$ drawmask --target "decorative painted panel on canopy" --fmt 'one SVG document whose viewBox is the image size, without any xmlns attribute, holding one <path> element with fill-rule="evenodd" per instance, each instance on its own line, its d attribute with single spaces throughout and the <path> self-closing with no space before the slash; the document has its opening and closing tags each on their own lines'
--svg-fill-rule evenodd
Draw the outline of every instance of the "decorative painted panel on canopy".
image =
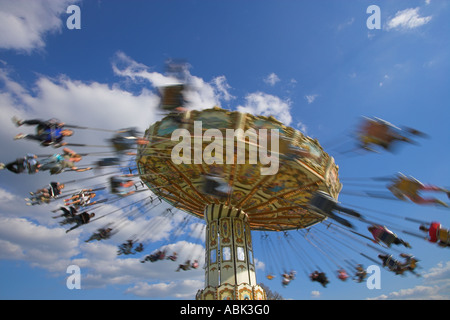
<svg viewBox="0 0 450 320">
<path fill-rule="evenodd" d="M 144 135 L 151 143 L 138 148 L 137 164 L 141 178 L 156 195 L 178 208 L 203 219 L 205 206 L 214 203 L 240 208 L 248 214 L 250 225 L 253 230 L 270 230 L 277 231 L 309 227 L 323 220 L 323 216 L 315 214 L 309 210 L 308 203 L 314 192 L 321 190 L 331 194 L 336 200 L 341 189 L 338 174 L 338 168 L 333 159 L 322 148 L 317 141 L 290 127 L 285 126 L 272 117 L 258 116 L 217 108 L 200 111 L 189 111 L 180 118 L 170 115 L 152 125 Z M 205 190 L 205 178 L 211 174 L 221 179 L 227 188 L 221 196 L 215 196 Z M 263 172 L 270 168 L 275 169 L 269 174 Z"/>
</svg>

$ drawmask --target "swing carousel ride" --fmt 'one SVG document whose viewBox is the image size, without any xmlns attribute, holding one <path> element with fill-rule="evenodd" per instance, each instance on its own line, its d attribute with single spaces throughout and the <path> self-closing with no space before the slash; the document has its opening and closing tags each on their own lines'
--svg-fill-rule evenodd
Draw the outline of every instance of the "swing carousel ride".
<svg viewBox="0 0 450 320">
<path fill-rule="evenodd" d="M 366 209 L 363 213 L 339 204 L 338 198 L 342 188 L 338 165 L 317 141 L 271 117 L 257 116 L 216 107 L 199 111 L 183 108 L 183 84 L 161 88 L 161 108 L 165 113 L 165 118 L 153 124 L 143 133 L 131 128 L 115 131 L 110 143 L 114 151 L 114 157 L 100 159 L 95 166 L 114 168 L 114 172 L 77 179 L 77 183 L 94 178 L 103 178 L 107 181 L 102 185 L 89 186 L 80 190 L 67 190 L 72 181 L 60 183 L 52 182 L 50 186 L 34 192 L 28 201 L 29 205 L 54 203 L 60 199 L 70 197 L 52 212 L 63 212 L 53 218 L 64 218 L 60 225 L 75 224 L 69 231 L 107 216 L 116 215 L 114 222 L 101 226 L 86 242 L 108 240 L 138 215 L 150 214 L 154 218 L 162 217 L 170 219 L 177 213 L 183 215 L 174 240 L 188 228 L 189 222 L 200 226 L 200 233 L 204 234 L 204 258 L 194 255 L 176 270 L 190 270 L 203 267 L 205 271 L 205 286 L 196 293 L 196 300 L 219 299 L 267 299 L 265 291 L 256 281 L 256 260 L 265 263 L 266 279 L 271 280 L 280 274 L 283 287 L 294 280 L 298 269 L 302 269 L 308 277 L 326 287 L 329 280 L 313 255 L 319 253 L 340 280 L 352 279 L 356 282 L 363 282 L 366 275 L 363 265 L 352 258 L 352 251 L 398 275 L 415 272 L 418 260 L 413 256 L 397 250 L 406 261 L 400 262 L 393 255 L 391 246 L 410 248 L 409 243 L 387 228 L 389 224 L 371 216 Z M 88 171 L 93 168 L 75 166 L 84 156 L 68 148 L 82 144 L 61 143 L 62 139 L 54 140 L 54 136 L 61 131 L 63 126 L 75 130 L 92 130 L 96 129 L 50 121 L 38 125 L 40 141 L 47 139 L 45 146 L 65 147 L 62 153 L 43 159 L 35 155 L 29 155 L 1 167 L 17 173 L 28 171 L 29 174 L 47 170 L 54 174 L 70 171 Z M 366 119 L 358 134 L 358 149 L 376 153 L 375 146 L 388 151 L 394 142 L 412 142 L 412 137 L 424 137 L 422 133 L 413 129 L 400 129 L 381 119 Z M 155 263 L 160 260 L 177 260 L 177 253 L 166 256 L 167 244 L 147 253 L 149 244 L 142 244 L 159 228 L 158 219 L 149 219 L 141 234 L 132 236 L 118 247 L 118 255 L 145 254 L 141 262 Z M 393 182 L 388 188 L 397 199 L 419 203 L 432 202 L 419 196 L 421 190 L 441 191 L 450 194 L 446 189 L 421 184 L 415 179 L 400 175 L 377 180 Z M 437 222 L 409 220 L 414 223 L 420 223 L 423 234 L 401 230 L 411 235 L 425 238 L 442 246 L 449 246 L 448 231 Z M 104 205 L 145 193 L 151 195 L 135 201 L 129 200 L 125 206 L 101 215 L 97 214 Z M 352 220 L 368 225 L 366 232 L 355 230 Z M 36 124 L 15 119 L 17 125 Z M 447 208 L 446 202 L 437 200 L 433 203 Z M 254 242 L 262 245 L 257 257 Z M 379 256 L 374 259 L 366 250 L 373 250 Z M 280 247 L 273 242 L 279 238 L 285 241 Z M 161 214 L 160 206 L 166 206 Z M 107 198 L 99 199 L 101 193 Z M 297 243 L 296 236 L 303 241 Z M 28 138 L 23 135 L 16 139 Z"/>
<path fill-rule="evenodd" d="M 325 219 L 324 215 L 309 209 L 309 203 L 314 193 L 321 190 L 336 199 L 341 188 L 338 178 L 338 168 L 331 157 L 325 153 L 317 142 L 271 118 L 261 117 L 215 108 L 209 110 L 186 112 L 179 118 L 167 117 L 151 126 L 146 132 L 149 144 L 138 149 L 137 164 L 141 178 L 153 192 L 176 208 L 187 212 L 206 221 L 206 288 L 197 295 L 197 299 L 238 298 L 262 299 L 265 293 L 256 283 L 251 234 L 252 230 L 274 231 L 278 232 L 310 227 Z M 259 159 L 252 159 L 251 149 L 260 149 L 258 154 L 268 153 L 267 143 L 261 143 L 259 130 L 270 130 L 272 135 L 282 135 L 278 153 L 274 152 L 271 157 L 278 157 L 279 163 L 276 173 L 263 175 L 265 167 Z M 191 136 L 183 152 L 194 155 L 198 148 L 204 159 L 195 163 L 195 159 L 183 158 L 186 163 L 174 164 L 172 152 L 179 143 L 171 138 L 173 131 L 179 129 L 180 125 Z M 204 152 L 212 143 L 203 137 L 208 135 L 208 129 L 213 129 L 215 147 L 209 152 Z M 223 145 L 234 154 L 227 161 L 223 161 Z M 239 152 L 247 155 L 243 161 L 238 161 Z M 233 136 L 227 135 L 227 129 L 232 131 Z M 244 135 L 250 138 L 244 144 Z M 202 124 L 201 128 L 194 128 L 198 124 Z"/>
</svg>

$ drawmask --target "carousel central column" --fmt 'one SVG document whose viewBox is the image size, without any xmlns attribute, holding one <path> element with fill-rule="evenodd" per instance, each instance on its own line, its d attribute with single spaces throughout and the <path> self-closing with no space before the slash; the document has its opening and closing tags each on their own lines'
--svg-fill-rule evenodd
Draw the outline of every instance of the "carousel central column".
<svg viewBox="0 0 450 320">
<path fill-rule="evenodd" d="M 219 204 L 210 204 L 205 209 L 204 216 L 207 224 L 206 235 L 206 248 L 205 289 L 198 292 L 196 298 L 198 300 L 243 300 L 247 299 L 254 300 L 262 300 L 266 299 L 266 295 L 264 291 L 256 282 L 256 277 L 250 228 L 247 214 L 239 209 Z"/>
</svg>

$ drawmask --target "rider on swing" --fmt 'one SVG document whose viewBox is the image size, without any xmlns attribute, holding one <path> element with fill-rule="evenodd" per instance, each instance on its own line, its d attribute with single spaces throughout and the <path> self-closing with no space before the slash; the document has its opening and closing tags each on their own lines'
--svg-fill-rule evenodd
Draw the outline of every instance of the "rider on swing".
<svg viewBox="0 0 450 320">
<path fill-rule="evenodd" d="M 450 191 L 440 187 L 433 185 L 426 185 L 422 183 L 416 179 L 412 177 L 407 177 L 401 173 L 397 175 L 397 176 L 387 188 L 392 192 L 394 196 L 401 200 L 406 200 L 406 198 L 417 204 L 434 204 L 446 207 L 449 207 L 446 203 L 436 198 L 424 198 L 420 196 L 419 191 L 433 191 L 446 193 L 447 197 L 450 198 Z"/>
</svg>

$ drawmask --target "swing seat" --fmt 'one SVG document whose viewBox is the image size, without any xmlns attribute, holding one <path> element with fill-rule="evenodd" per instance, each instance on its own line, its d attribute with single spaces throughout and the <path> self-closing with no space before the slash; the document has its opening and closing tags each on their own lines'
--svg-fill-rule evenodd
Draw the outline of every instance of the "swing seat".
<svg viewBox="0 0 450 320">
<path fill-rule="evenodd" d="M 450 245 L 449 229 L 444 229 L 440 228 L 438 232 L 439 241 L 444 244 L 449 245 Z"/>
<path fill-rule="evenodd" d="M 205 181 L 203 189 L 204 192 L 209 195 L 221 198 L 222 197 L 227 197 L 228 195 L 227 191 L 229 191 L 229 186 L 219 177 L 211 176 L 207 176 L 206 178 L 205 176 Z"/>
<path fill-rule="evenodd" d="M 190 270 L 190 265 L 179 265 L 179 269 L 181 269 L 185 271 Z"/>
<path fill-rule="evenodd" d="M 388 246 L 389 246 L 397 239 L 396 235 L 388 232 L 383 232 L 379 238 L 380 241 L 384 243 Z"/>
<path fill-rule="evenodd" d="M 130 139 L 120 138 L 121 137 L 112 139 L 112 145 L 116 152 L 124 151 L 126 150 L 133 149 L 135 144 L 136 143 L 134 139 Z"/>
<path fill-rule="evenodd" d="M 116 157 L 111 157 L 107 158 L 103 158 L 98 161 L 97 160 L 97 165 L 101 167 L 108 166 L 112 166 L 121 164 L 120 163 L 120 159 Z"/>
<path fill-rule="evenodd" d="M 177 108 L 181 106 L 183 106 L 184 102 L 182 91 L 183 91 L 184 87 L 183 85 L 176 85 L 172 86 L 164 87 L 163 92 L 161 104 L 161 109 L 165 110 L 166 111 L 173 111 Z"/>
<path fill-rule="evenodd" d="M 360 283 L 364 281 L 367 275 L 367 273 L 365 272 L 359 272 L 355 274 L 355 279 L 354 277 L 355 281 L 356 281 Z"/>
<path fill-rule="evenodd" d="M 397 261 L 390 256 L 386 261 L 385 264 L 387 268 L 388 266 L 388 269 L 392 270 L 392 271 L 397 269 L 398 267 L 398 261 Z"/>
<path fill-rule="evenodd" d="M 407 267 L 410 269 L 408 270 L 414 271 L 417 266 L 417 264 L 418 260 L 417 260 L 413 258 L 412 258 Z"/>
<path fill-rule="evenodd" d="M 282 281 L 282 285 L 285 286 L 287 286 L 290 282 L 292 280 L 288 279 L 283 279 Z"/>
<path fill-rule="evenodd" d="M 332 210 L 334 209 L 336 205 L 336 201 L 329 195 L 323 192 L 319 191 L 313 197 L 310 201 L 310 205 L 313 209 L 318 211 L 319 212 L 328 216 L 331 215 Z"/>
</svg>

